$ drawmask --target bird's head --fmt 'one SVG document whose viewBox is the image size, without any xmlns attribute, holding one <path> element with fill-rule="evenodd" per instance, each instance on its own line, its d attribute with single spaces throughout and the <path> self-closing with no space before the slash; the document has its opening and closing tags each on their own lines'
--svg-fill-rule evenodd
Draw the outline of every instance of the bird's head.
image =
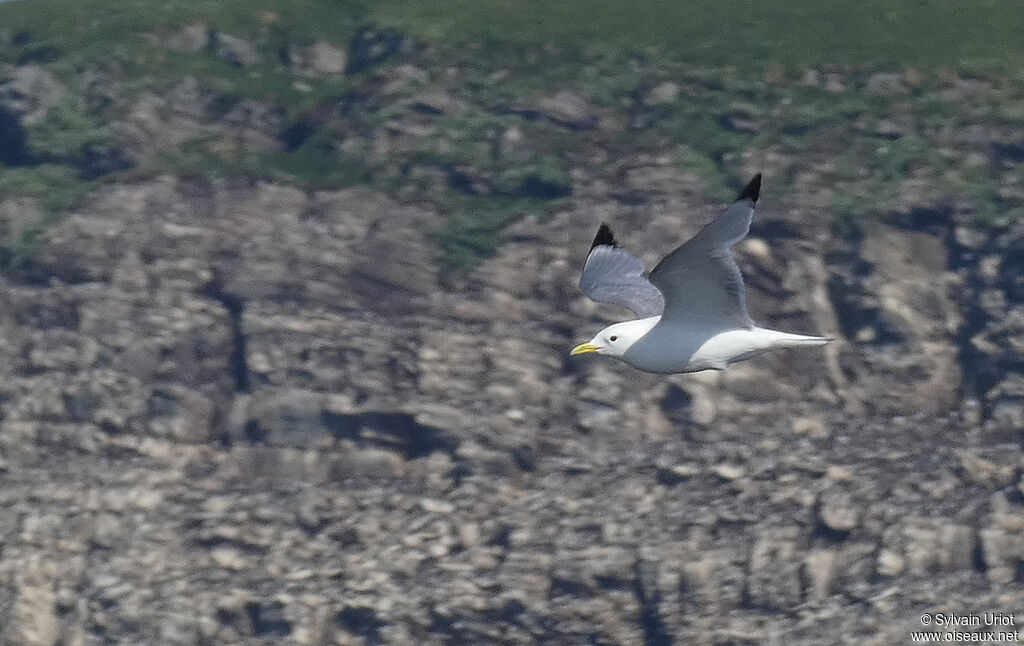
<svg viewBox="0 0 1024 646">
<path fill-rule="evenodd" d="M 594 353 L 616 357 L 620 357 L 640 338 L 650 330 L 651 324 L 646 320 L 640 320 L 628 321 L 614 324 L 603 329 L 589 342 L 581 344 L 571 350 L 570 356 L 590 353 Z"/>
</svg>

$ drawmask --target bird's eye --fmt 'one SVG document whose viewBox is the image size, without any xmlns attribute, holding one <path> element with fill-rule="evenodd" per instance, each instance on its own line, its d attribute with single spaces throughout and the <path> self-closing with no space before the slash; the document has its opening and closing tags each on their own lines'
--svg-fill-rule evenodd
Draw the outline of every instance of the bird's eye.
<svg viewBox="0 0 1024 646">
<path fill-rule="evenodd" d="M 612 343 L 613 342 L 617 341 L 617 335 L 613 335 L 609 337 L 609 339 Z"/>
</svg>

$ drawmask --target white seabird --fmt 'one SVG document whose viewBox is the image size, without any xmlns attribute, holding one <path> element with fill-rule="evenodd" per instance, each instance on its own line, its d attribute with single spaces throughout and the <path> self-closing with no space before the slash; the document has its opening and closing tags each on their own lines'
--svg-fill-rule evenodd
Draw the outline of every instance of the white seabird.
<svg viewBox="0 0 1024 646">
<path fill-rule="evenodd" d="M 590 341 L 576 346 L 569 355 L 596 353 L 614 357 L 642 371 L 669 374 L 724 369 L 729 365 L 775 349 L 803 346 L 819 346 L 829 342 L 829 338 L 788 333 L 757 327 L 747 313 L 744 282 L 729 248 L 747 235 L 760 189 L 760 172 L 742 191 L 735 202 L 717 218 L 667 256 L 647 275 L 641 261 L 617 245 L 609 227 L 603 223 L 597 232 L 580 279 L 580 289 L 593 300 L 624 306 L 641 318 L 607 326 Z"/>
</svg>

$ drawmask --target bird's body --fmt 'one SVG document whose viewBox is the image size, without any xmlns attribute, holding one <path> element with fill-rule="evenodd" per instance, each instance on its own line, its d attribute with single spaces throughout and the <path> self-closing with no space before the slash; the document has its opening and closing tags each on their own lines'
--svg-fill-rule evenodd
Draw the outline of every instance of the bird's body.
<svg viewBox="0 0 1024 646">
<path fill-rule="evenodd" d="M 571 354 L 597 353 L 610 355 L 646 372 L 673 374 L 725 368 L 729 365 L 774 349 L 825 344 L 828 338 L 787 333 L 756 326 L 747 314 L 742 278 L 728 248 L 746 236 L 761 185 L 758 174 L 729 209 L 669 255 L 648 275 L 640 261 L 616 245 L 610 229 L 602 224 L 594 241 L 579 285 L 592 299 L 627 306 L 642 317 L 607 327 L 590 341 L 574 348 Z"/>
<path fill-rule="evenodd" d="M 723 330 L 705 330 L 682 328 L 669 322 L 661 326 L 661 316 L 624 322 L 634 325 L 641 336 L 618 358 L 626 363 L 646 372 L 672 374 L 726 368 L 729 364 L 744 360 L 773 349 L 806 345 L 820 345 L 828 341 L 820 337 L 799 335 L 762 328 L 756 326 Z"/>
</svg>

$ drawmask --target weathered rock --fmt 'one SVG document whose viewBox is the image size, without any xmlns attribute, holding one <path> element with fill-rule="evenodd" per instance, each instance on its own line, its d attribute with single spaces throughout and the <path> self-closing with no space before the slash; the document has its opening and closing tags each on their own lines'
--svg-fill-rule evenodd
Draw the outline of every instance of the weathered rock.
<svg viewBox="0 0 1024 646">
<path fill-rule="evenodd" d="M 839 563 L 839 557 L 836 551 L 827 549 L 817 549 L 809 552 L 805 560 L 805 567 L 810 587 L 810 595 L 814 598 L 820 600 L 827 598 L 839 587 L 838 575 Z"/>
<path fill-rule="evenodd" d="M 44 214 L 43 210 L 37 199 L 28 197 L 10 198 L 0 202 L 0 238 L 7 247 L 17 245 L 30 230 L 42 221 Z"/>
<path fill-rule="evenodd" d="M 171 50 L 189 53 L 200 53 L 210 46 L 215 33 L 206 25 L 202 23 L 193 23 L 159 40 L 161 44 Z"/>
<path fill-rule="evenodd" d="M 307 76 L 325 75 L 330 76 L 339 76 L 345 72 L 347 64 L 347 56 L 344 50 L 324 41 L 318 41 L 312 45 L 302 48 L 292 48 L 289 53 L 292 68 L 296 73 Z"/>
<path fill-rule="evenodd" d="M 824 86 L 827 91 L 837 93 L 846 91 L 846 81 L 841 74 L 834 72 L 824 74 Z"/>
<path fill-rule="evenodd" d="M 800 563 L 795 557 L 799 552 L 797 540 L 799 533 L 794 527 L 786 529 L 766 531 L 755 543 L 750 556 L 747 586 L 752 604 L 777 609 L 790 607 L 800 602 L 801 595 Z"/>
<path fill-rule="evenodd" d="M 694 595 L 693 604 L 700 607 L 708 607 L 720 610 L 729 607 L 736 607 L 741 603 L 744 592 L 745 577 L 743 571 L 736 562 L 734 555 L 720 552 L 713 552 L 684 565 L 683 576 L 686 587 Z"/>
<path fill-rule="evenodd" d="M 222 32 L 214 32 L 211 37 L 211 45 L 215 54 L 233 65 L 244 67 L 252 67 L 258 65 L 262 62 L 262 57 L 256 45 L 250 41 L 243 38 Z"/>
<path fill-rule="evenodd" d="M 873 265 L 872 275 L 859 278 L 840 275 L 832 278 L 830 288 L 834 293 L 838 317 L 849 334 L 865 347 L 863 370 L 874 372 L 869 366 L 886 365 L 886 372 L 892 380 L 867 379 L 873 406 L 887 406 L 898 385 L 900 397 L 896 407 L 902 407 L 911 397 L 920 408 L 938 412 L 951 410 L 957 404 L 960 375 L 957 366 L 957 352 L 952 334 L 960 320 L 960 313 L 953 295 L 954 277 L 946 271 L 948 257 L 944 241 L 936 234 L 883 227 L 871 227 L 862 244 L 862 257 Z"/>
<path fill-rule="evenodd" d="M 858 511 L 849 495 L 843 492 L 836 491 L 824 493 L 819 508 L 819 518 L 822 524 L 830 530 L 842 533 L 850 532 L 857 527 L 859 519 Z"/>
<path fill-rule="evenodd" d="M 469 107 L 466 102 L 449 94 L 438 92 L 426 92 L 415 95 L 410 101 L 410 106 L 415 110 L 429 114 L 437 114 L 460 115 L 467 113 Z"/>
<path fill-rule="evenodd" d="M 60 628 L 57 612 L 54 588 L 56 581 L 52 566 L 48 567 L 44 564 L 35 561 L 22 564 L 23 568 L 16 580 L 16 597 L 11 614 L 13 629 L 9 634 L 12 644 L 19 646 L 56 646 L 60 639 Z"/>
<path fill-rule="evenodd" d="M 959 454 L 960 465 L 967 479 L 976 484 L 994 489 L 1003 487 L 1015 481 L 1021 466 L 1021 461 L 1019 456 L 1012 454 L 1008 455 L 1006 451 L 978 451 L 964 451 Z M 1018 430 L 1023 427 L 1015 426 Z"/>
<path fill-rule="evenodd" d="M 892 73 L 878 72 L 869 77 L 865 85 L 865 91 L 870 94 L 885 95 L 899 94 L 906 93 L 908 90 L 904 82 L 904 75 L 897 73 Z"/>
<path fill-rule="evenodd" d="M 647 92 L 644 96 L 644 102 L 649 105 L 654 106 L 664 105 L 672 103 L 677 99 L 680 93 L 681 89 L 677 83 L 670 81 L 666 81 L 656 85 Z"/>
<path fill-rule="evenodd" d="M 159 437 L 169 438 L 181 442 L 210 442 L 217 438 L 216 419 L 217 405 L 207 397 L 197 392 L 171 385 L 153 388 L 147 401 L 147 414 L 150 420 L 150 427 L 153 434 Z"/>
<path fill-rule="evenodd" d="M 25 125 L 32 125 L 42 120 L 47 114 L 65 95 L 65 89 L 47 68 L 32 64 L 14 67 L 7 78 L 0 84 L 0 124 L 3 113 Z"/>
<path fill-rule="evenodd" d="M 393 56 L 401 51 L 403 46 L 403 36 L 395 29 L 377 29 L 368 27 L 360 30 L 354 37 L 350 45 L 348 63 L 346 73 L 353 74 L 361 72 Z"/>
<path fill-rule="evenodd" d="M 930 521 L 923 519 L 911 519 L 903 528 L 903 535 L 906 542 L 904 551 L 907 568 L 913 573 L 920 574 L 937 571 L 970 567 L 973 561 L 977 541 L 975 532 L 969 527 Z"/>
<path fill-rule="evenodd" d="M 575 129 L 591 129 L 597 126 L 599 116 L 596 110 L 582 94 L 568 90 L 563 90 L 553 95 L 542 97 L 536 102 L 536 109 L 542 116 L 558 124 Z"/>
</svg>

